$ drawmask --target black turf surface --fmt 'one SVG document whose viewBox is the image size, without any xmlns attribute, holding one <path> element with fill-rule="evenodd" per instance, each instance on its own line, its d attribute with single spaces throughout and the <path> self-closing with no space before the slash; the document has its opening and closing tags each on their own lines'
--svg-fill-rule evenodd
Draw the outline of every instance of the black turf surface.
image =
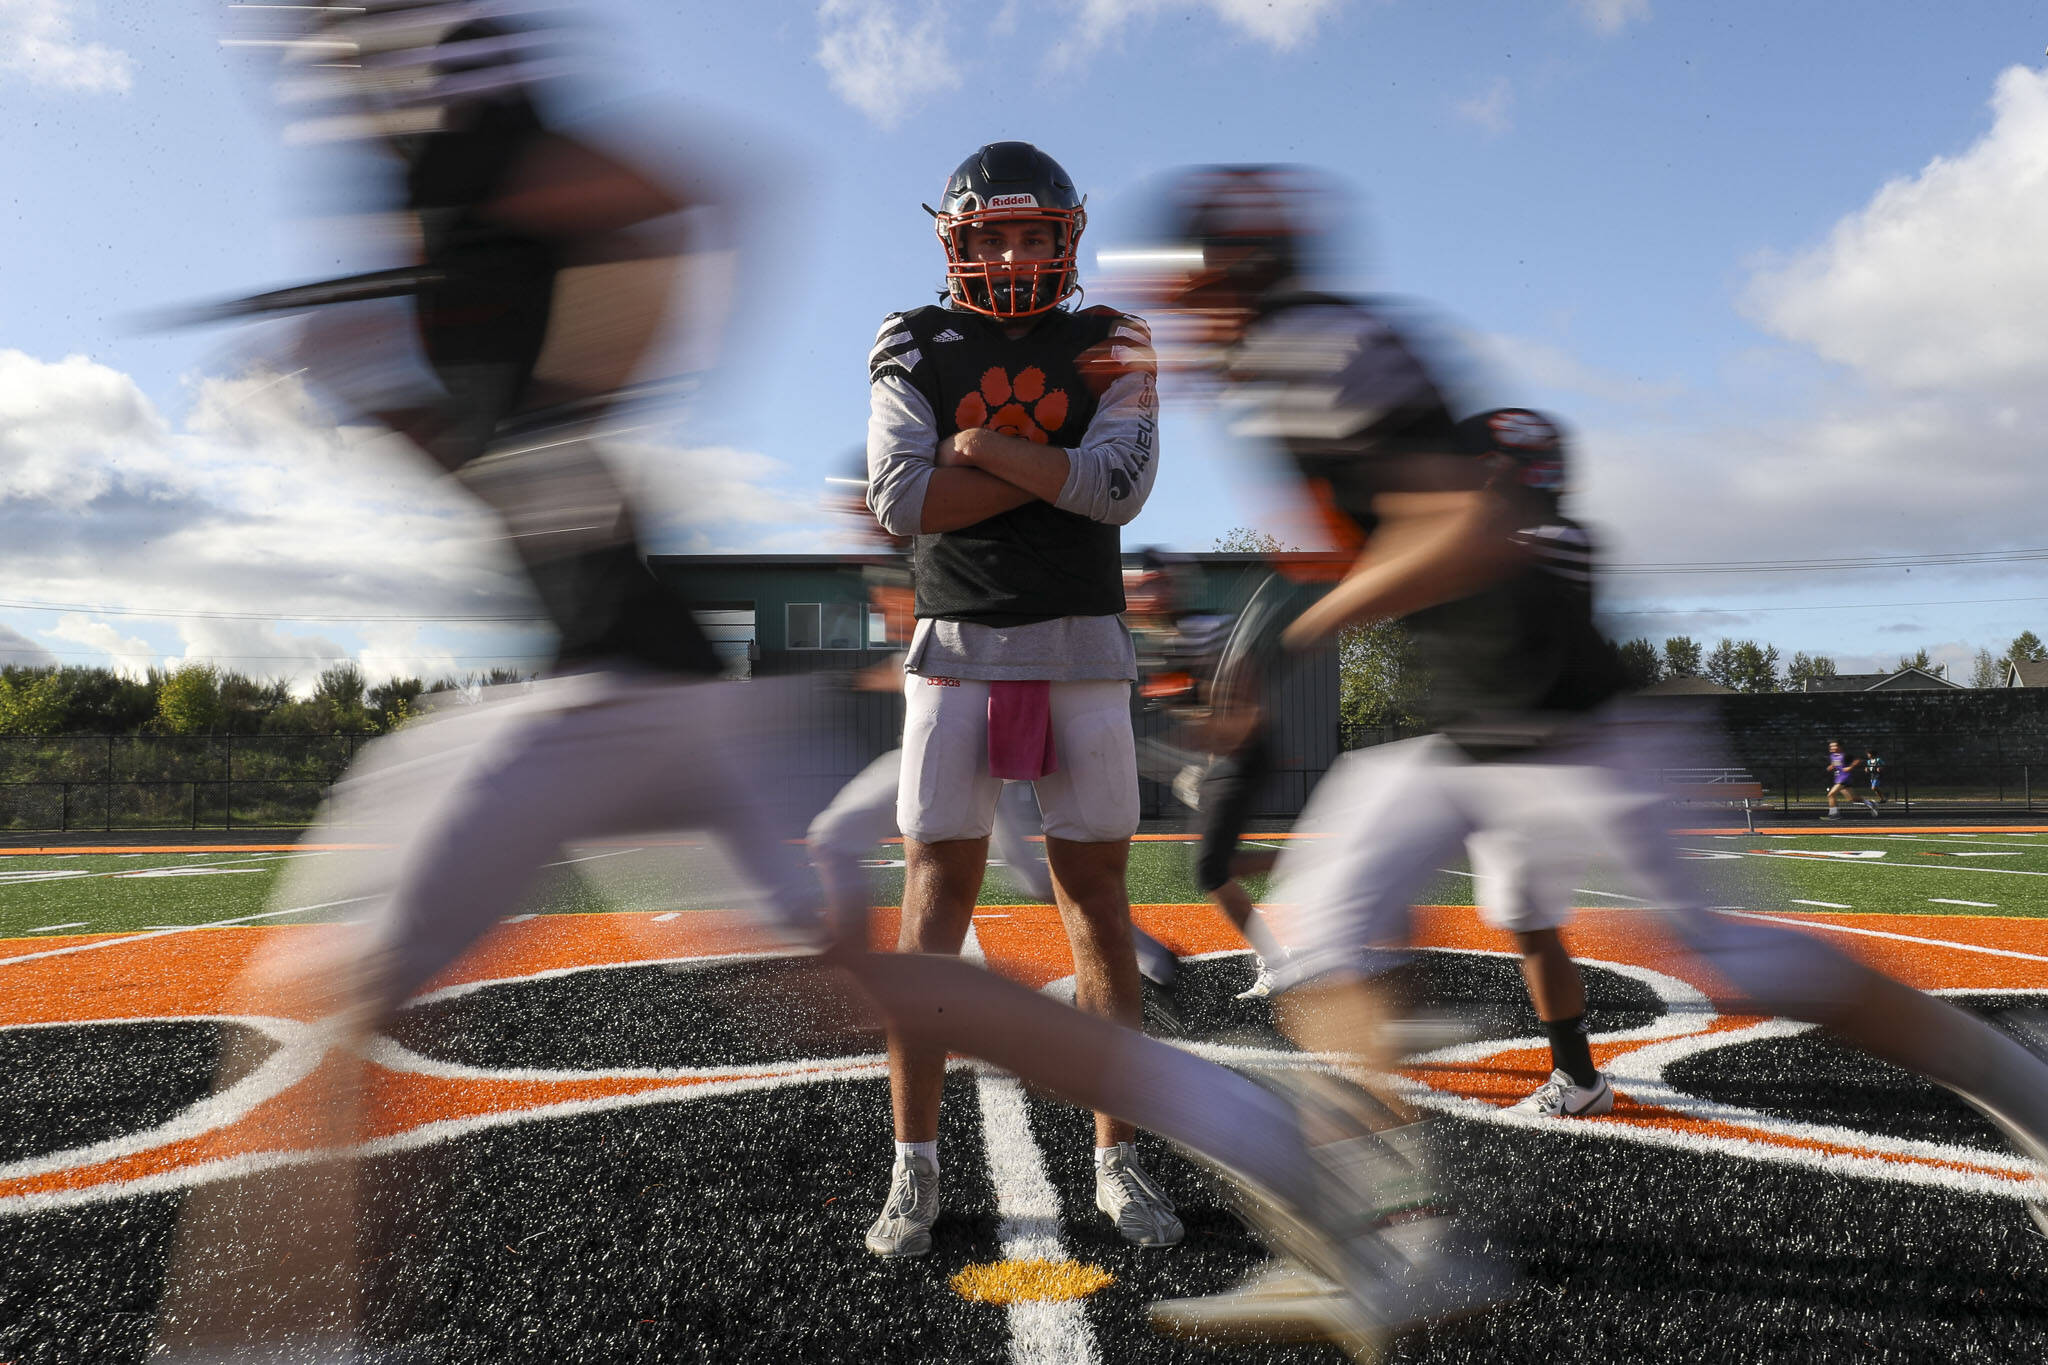
<svg viewBox="0 0 2048 1365">
<path fill-rule="evenodd" d="M 484 1068 L 592 1069 L 739 1066 L 814 1057 L 833 1057 L 878 1052 L 883 1044 L 879 1029 L 853 1016 L 839 989 L 819 989 L 820 970 L 810 959 L 721 962 L 689 967 L 651 966 L 607 967 L 503 985 L 413 1007 L 405 1012 L 391 1034 L 408 1048 L 437 1060 Z"/>
<path fill-rule="evenodd" d="M 972 1077 L 950 1078 L 942 1139 L 947 1208 L 930 1258 L 890 1264 L 867 1256 L 860 1239 L 885 1194 L 889 1150 L 887 1088 L 880 1080 L 826 1081 L 497 1128 L 369 1165 L 365 1242 L 372 1269 L 372 1335 L 418 1362 L 975 1362 L 1007 1359 L 1004 1310 L 959 1300 L 946 1281 L 961 1266 L 1000 1255 Z M 1399 1361 L 2048 1361 L 2048 1246 L 2013 1202 L 1578 1136 L 1447 1120 L 1435 1125 L 1446 1180 L 1472 1221 L 1527 1270 L 1520 1301 L 1400 1345 Z M 829 1023 L 788 1012 L 803 985 L 774 965 L 730 964 L 687 975 L 640 967 L 587 972 L 480 992 L 411 1011 L 402 1031 L 410 1046 L 452 1060 L 504 1066 L 708 1065 L 818 1055 Z M 140 1362 L 169 1257 L 177 1198 L 154 1197 L 0 1220 L 0 1362 Z M 1148 1139 L 1146 1161 L 1180 1203 L 1190 1236 L 1177 1250 L 1128 1248 L 1094 1210 L 1087 1117 L 1034 1095 L 1031 1126 L 1063 1208 L 1068 1252 L 1117 1276 L 1085 1306 L 1102 1362 L 1331 1361 L 1330 1349 L 1210 1347 L 1154 1337 L 1142 1320 L 1151 1299 L 1223 1289 L 1262 1256 L 1200 1171 Z M 1938 1124 L 1911 1088 L 1879 1087 L 1815 1039 L 1704 1054 L 1687 1085 L 1774 1112 L 1891 1132 Z M 1509 959 L 1425 953 L 1417 987 L 1507 1037 L 1534 1032 Z M 1264 1005 L 1229 1000 L 1249 974 L 1241 958 L 1189 964 L 1179 995 L 1195 1036 L 1266 1046 L 1274 1040 Z M 218 1034 L 119 1032 L 161 1052 L 106 1074 L 161 1076 L 168 1096 L 189 1095 L 219 1047 Z M 1649 993 L 1627 978 L 1590 968 L 1596 1029 L 1626 1028 L 1655 1014 Z M 740 1003 L 765 996 L 778 1025 L 740 1022 Z M 89 1058 L 114 1044 L 74 1037 L 70 1056 Z"/>
<path fill-rule="evenodd" d="M 70 1025 L 0 1031 L 0 1165 L 98 1142 L 160 1125 L 206 1096 L 212 1087 L 229 1028 L 206 1021 L 139 1021 L 135 1023 Z M 258 1060 L 272 1049 L 267 1039 L 249 1029 L 232 1028 L 238 1056 Z"/>
<path fill-rule="evenodd" d="M 1896 1067 L 1868 1057 L 1820 1035 L 1810 1033 L 1719 1048 L 1684 1059 L 1666 1068 L 1666 1079 L 1686 1093 L 1789 1120 L 1851 1127 L 1893 1138 L 1945 1143 L 2001 1152 L 2007 1149 L 1993 1124 L 1944 1089 Z"/>
</svg>

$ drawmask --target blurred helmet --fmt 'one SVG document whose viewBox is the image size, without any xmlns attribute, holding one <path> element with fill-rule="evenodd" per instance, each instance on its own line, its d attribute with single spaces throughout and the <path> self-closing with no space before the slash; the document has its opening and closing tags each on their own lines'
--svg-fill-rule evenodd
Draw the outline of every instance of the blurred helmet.
<svg viewBox="0 0 2048 1365">
<path fill-rule="evenodd" d="M 1485 411 L 1463 419 L 1456 425 L 1463 448 L 1490 461 L 1505 479 L 1553 500 L 1567 492 L 1569 466 L 1566 439 L 1558 425 L 1546 415 L 1526 408 L 1504 408 Z"/>
<path fill-rule="evenodd" d="M 1045 313 L 1078 290 L 1077 249 L 1086 221 L 1085 200 L 1059 163 L 1028 142 L 1008 141 L 983 145 L 957 167 L 948 178 L 939 208 L 924 206 L 933 215 L 947 256 L 947 290 L 953 302 L 963 308 L 997 318 L 1023 318 Z M 967 247 L 969 230 L 985 222 L 1048 219 L 1056 235 L 1055 254 L 1047 260 L 1006 262 L 971 261 Z"/>
<path fill-rule="evenodd" d="M 572 51 L 559 0 L 353 0 L 288 6 L 253 4 L 233 6 L 236 36 L 228 45 L 276 52 L 284 72 L 275 92 L 294 117 L 285 134 L 291 143 L 367 140 L 394 142 L 446 130 L 483 105 L 525 104 L 548 85 L 588 68 L 587 55 Z"/>
<path fill-rule="evenodd" d="M 1313 276 L 1319 265 L 1335 196 L 1327 179 L 1304 167 L 1279 165 L 1195 167 L 1176 173 L 1164 193 L 1154 242 L 1140 248 L 1103 253 L 1101 259 L 1156 306 L 1196 311 L 1249 312 L 1260 297 Z"/>
</svg>

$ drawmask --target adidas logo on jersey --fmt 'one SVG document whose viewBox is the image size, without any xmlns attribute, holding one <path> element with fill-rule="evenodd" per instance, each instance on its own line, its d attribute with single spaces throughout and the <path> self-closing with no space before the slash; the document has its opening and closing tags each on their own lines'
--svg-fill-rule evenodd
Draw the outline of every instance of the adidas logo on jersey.
<svg viewBox="0 0 2048 1365">
<path fill-rule="evenodd" d="M 951 328 L 947 328 L 933 337 L 934 343 L 956 342 L 964 339 L 962 334 Z"/>
</svg>

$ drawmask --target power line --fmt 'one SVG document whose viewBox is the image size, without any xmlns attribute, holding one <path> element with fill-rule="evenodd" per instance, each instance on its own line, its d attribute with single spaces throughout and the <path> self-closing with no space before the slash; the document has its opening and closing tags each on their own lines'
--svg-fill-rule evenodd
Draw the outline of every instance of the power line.
<svg viewBox="0 0 2048 1365">
<path fill-rule="evenodd" d="M 1713 613 L 1744 614 L 1771 612 L 1842 611 L 1869 609 L 1961 605 L 1985 605 L 2048 601 L 2048 595 L 1991 599 L 1960 599 L 1811 605 L 1807 606 L 1731 607 L 1710 606 L 1685 608 L 1632 610 L 1602 612 L 1607 616 L 1661 616 L 1700 615 Z"/>
<path fill-rule="evenodd" d="M 176 620 L 214 619 L 340 623 L 540 623 L 548 618 L 537 615 L 406 615 L 301 614 L 288 612 L 196 611 L 165 611 L 74 603 L 59 603 L 28 600 L 0 599 L 0 608 L 77 612 L 97 615 Z"/>
<path fill-rule="evenodd" d="M 2048 560 L 2048 548 L 1995 551 L 1740 561 L 1687 561 L 1620 563 L 1609 566 L 1609 572 L 1628 575 L 1665 574 L 1722 574 L 1831 571 L 1933 566 L 1966 566 Z"/>
</svg>

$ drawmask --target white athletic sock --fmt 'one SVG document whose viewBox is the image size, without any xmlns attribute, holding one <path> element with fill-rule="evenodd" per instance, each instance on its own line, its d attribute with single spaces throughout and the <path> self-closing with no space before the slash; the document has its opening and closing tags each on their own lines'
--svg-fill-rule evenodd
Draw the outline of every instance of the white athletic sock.
<svg viewBox="0 0 2048 1365">
<path fill-rule="evenodd" d="M 1105 1166 L 1109 1158 L 1113 1155 L 1126 1150 L 1132 1145 L 1128 1141 L 1106 1146 L 1096 1145 L 1093 1150 L 1095 1167 L 1098 1172 Z"/>
<path fill-rule="evenodd" d="M 899 1162 L 909 1155 L 920 1155 L 931 1162 L 935 1175 L 939 1169 L 938 1144 L 935 1140 L 920 1142 L 895 1142 L 895 1159 Z"/>
</svg>

